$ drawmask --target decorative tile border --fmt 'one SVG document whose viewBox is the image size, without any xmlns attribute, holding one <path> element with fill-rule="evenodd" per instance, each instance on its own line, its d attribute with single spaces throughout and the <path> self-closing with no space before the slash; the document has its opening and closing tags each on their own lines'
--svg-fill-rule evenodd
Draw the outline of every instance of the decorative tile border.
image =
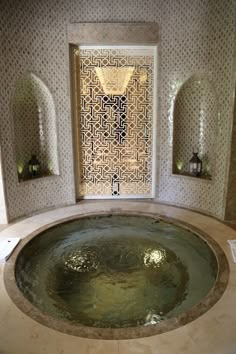
<svg viewBox="0 0 236 354">
<path fill-rule="evenodd" d="M 156 44 L 158 41 L 158 27 L 157 23 L 74 23 L 68 25 L 68 42 L 75 44 L 90 44 L 94 45 L 97 44 L 101 45 L 110 44 L 108 45 L 116 44 L 133 45 L 137 44 L 140 45 L 142 44 L 147 45 Z"/>
</svg>

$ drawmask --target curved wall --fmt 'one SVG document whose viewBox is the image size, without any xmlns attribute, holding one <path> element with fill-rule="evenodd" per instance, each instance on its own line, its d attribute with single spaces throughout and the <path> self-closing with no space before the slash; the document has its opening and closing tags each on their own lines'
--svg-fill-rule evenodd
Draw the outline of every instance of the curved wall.
<svg viewBox="0 0 236 354">
<path fill-rule="evenodd" d="M 7 215 L 6 205 L 4 185 L 3 174 L 3 167 L 2 154 L 2 150 L 1 125 L 1 119 L 0 122 L 0 224 L 6 224 L 8 220 Z M 0 77 L 3 77 L 4 71 L 4 59 L 3 55 L 0 55 Z M 4 107 L 4 105 L 3 90 L 1 90 L 2 86 L 1 84 L 0 89 L 0 107 Z M 3 39 L 0 33 L 0 45 L 2 49 L 3 47 Z"/>
<path fill-rule="evenodd" d="M 60 0 L 56 2 L 29 0 L 23 2 L 19 0 L 2 0 L 1 5 L 1 39 L 4 56 L 1 84 L 3 98 L 1 120 L 1 133 L 3 142 L 4 171 L 9 220 L 49 207 L 74 203 L 75 199 L 73 167 L 71 120 L 69 89 L 69 71 L 68 44 L 66 30 L 68 24 L 77 22 L 156 22 L 160 27 L 159 56 L 158 129 L 157 178 L 156 199 L 163 202 L 195 208 L 223 218 L 224 212 L 225 191 L 227 180 L 230 131 L 232 123 L 232 71 L 236 7 L 235 1 L 223 2 L 219 0 L 202 1 L 198 0 L 175 2 L 171 0 L 161 1 L 152 0 L 147 2 L 141 0 L 129 1 L 120 0 L 114 1 L 83 1 L 72 0 L 68 2 Z M 27 71 L 34 72 L 50 87 L 55 101 L 57 116 L 60 164 L 60 177 L 51 177 L 18 184 L 12 140 L 12 118 L 9 99 L 13 96 L 15 81 Z M 172 175 L 173 115 L 174 100 L 181 85 L 196 72 L 205 72 L 213 84 L 219 101 L 219 133 L 216 140 L 216 152 L 217 158 L 214 177 L 211 183 L 202 180 L 186 178 Z"/>
<path fill-rule="evenodd" d="M 235 184 L 236 178 L 236 83 L 235 85 L 235 90 L 233 98 L 234 102 L 234 116 L 232 134 L 232 142 L 231 151 L 230 164 L 229 171 L 228 186 L 226 202 L 225 213 L 225 220 L 233 221 L 236 222 L 236 182 Z M 235 71 L 235 84 L 236 82 L 236 69 Z M 236 67 L 236 59 L 235 61 L 235 69 Z M 235 49 L 236 47 L 236 40 L 235 42 Z"/>
</svg>

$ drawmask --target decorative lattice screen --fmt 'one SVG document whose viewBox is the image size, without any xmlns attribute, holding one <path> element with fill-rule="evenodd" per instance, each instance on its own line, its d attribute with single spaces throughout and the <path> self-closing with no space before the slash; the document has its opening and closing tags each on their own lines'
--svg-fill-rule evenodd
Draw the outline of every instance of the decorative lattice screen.
<svg viewBox="0 0 236 354">
<path fill-rule="evenodd" d="M 150 197 L 152 193 L 152 164 L 153 116 L 154 68 L 154 51 L 152 47 L 136 48 L 95 48 L 81 47 L 74 50 L 76 70 L 79 78 L 77 82 L 79 86 L 77 101 L 79 108 L 78 112 L 79 126 L 79 167 L 80 171 L 79 182 L 79 197 L 109 196 L 124 197 Z"/>
</svg>

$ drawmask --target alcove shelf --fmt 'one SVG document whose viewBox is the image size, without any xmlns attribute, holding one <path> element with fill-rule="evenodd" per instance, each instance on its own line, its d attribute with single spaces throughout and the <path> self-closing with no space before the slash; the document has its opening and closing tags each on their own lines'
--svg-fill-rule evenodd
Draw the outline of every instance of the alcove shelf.
<svg viewBox="0 0 236 354">
<path fill-rule="evenodd" d="M 211 181 L 212 180 L 212 176 L 210 175 L 205 175 L 195 176 L 191 174 L 188 172 L 177 172 L 173 173 L 174 176 L 181 177 L 186 177 L 190 178 L 199 179 L 207 181 Z"/>
<path fill-rule="evenodd" d="M 41 79 L 32 73 L 27 73 L 17 80 L 13 98 L 12 109 L 14 129 L 16 166 L 18 181 L 21 182 L 28 180 L 50 176 L 59 174 L 58 160 L 57 141 L 56 114 L 55 105 L 51 92 Z"/>
<path fill-rule="evenodd" d="M 214 169 L 215 161 L 215 147 L 217 135 L 217 103 L 215 91 L 213 86 L 206 74 L 193 74 L 180 88 L 175 97 L 173 115 L 173 143 L 172 166 L 172 173 L 175 175 L 191 177 L 198 179 L 211 180 Z M 199 177 L 194 176 L 189 173 L 189 162 L 193 154 L 193 151 L 198 152 L 199 157 L 202 162 L 202 171 Z"/>
</svg>

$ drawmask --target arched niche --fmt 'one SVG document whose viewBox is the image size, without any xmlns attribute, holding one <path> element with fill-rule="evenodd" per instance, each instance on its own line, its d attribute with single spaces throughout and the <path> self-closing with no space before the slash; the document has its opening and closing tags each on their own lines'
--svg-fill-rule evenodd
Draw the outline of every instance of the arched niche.
<svg viewBox="0 0 236 354">
<path fill-rule="evenodd" d="M 194 74 L 182 85 L 178 92 L 174 103 L 173 120 L 174 125 L 173 134 L 173 173 L 178 174 L 189 175 L 189 161 L 192 157 L 193 151 L 197 152 L 202 162 L 202 172 L 199 178 L 211 179 L 214 167 L 215 155 L 215 147 L 217 132 L 217 102 L 214 87 L 205 74 Z"/>
<path fill-rule="evenodd" d="M 59 173 L 58 168 L 57 134 L 56 121 L 56 115 L 55 106 L 51 92 L 41 79 L 31 72 L 22 77 L 17 81 L 12 104 L 14 128 L 16 164 L 19 182 L 33 178 L 29 171 L 29 161 L 34 154 L 40 163 L 40 172 L 34 177 L 42 177 L 50 175 L 55 175 Z"/>
</svg>

